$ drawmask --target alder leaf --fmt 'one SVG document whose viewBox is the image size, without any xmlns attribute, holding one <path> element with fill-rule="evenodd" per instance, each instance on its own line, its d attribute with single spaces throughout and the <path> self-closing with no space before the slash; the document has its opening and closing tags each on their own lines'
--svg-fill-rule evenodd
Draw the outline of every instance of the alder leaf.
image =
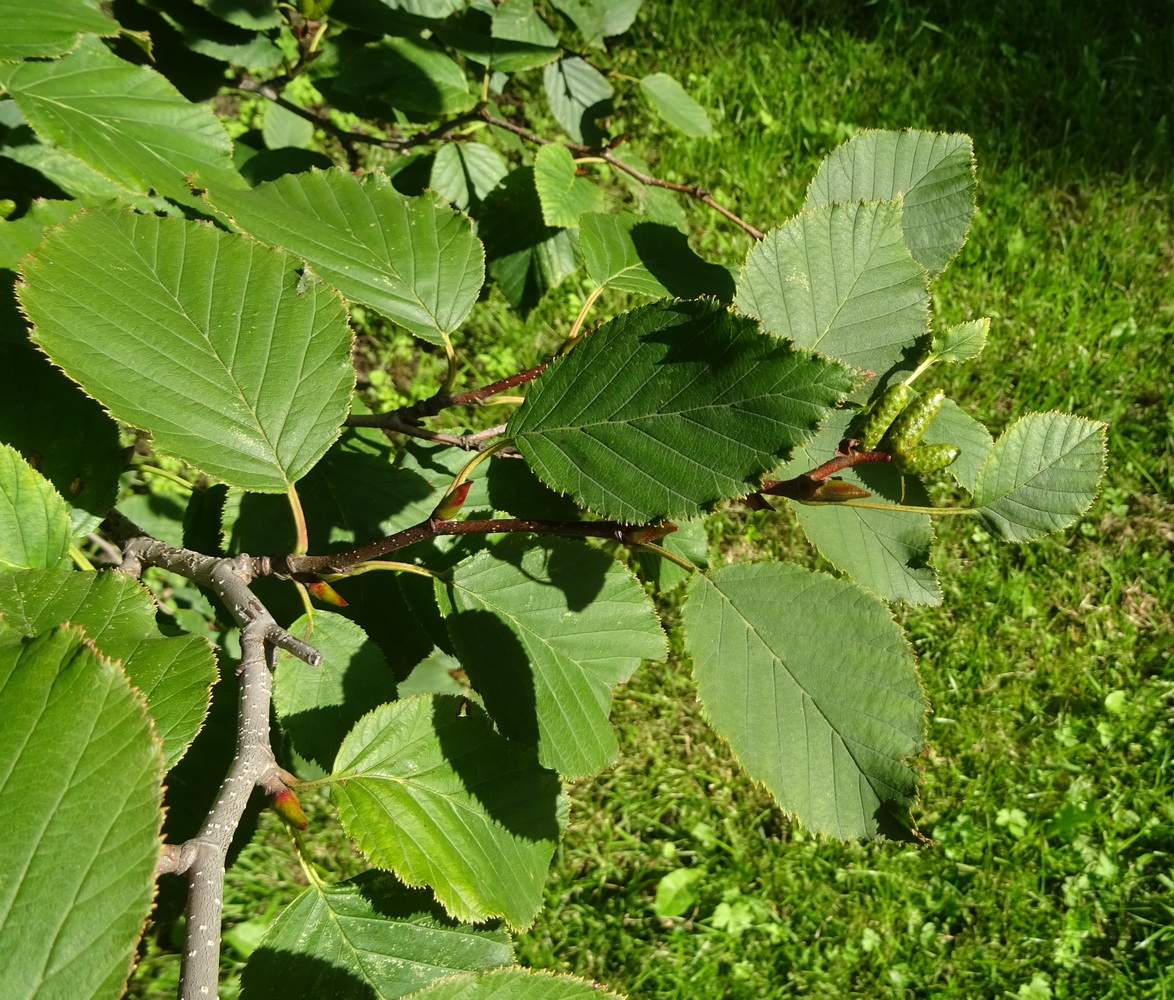
<svg viewBox="0 0 1174 1000">
<path fill-rule="evenodd" d="M 143 195 L 153 191 L 193 208 L 201 205 L 185 178 L 198 174 L 199 183 L 225 188 L 244 188 L 244 181 L 232 165 L 230 139 L 208 105 L 187 101 L 166 78 L 150 67 L 135 66 L 114 56 L 98 38 L 87 34 L 73 52 L 53 61 L 31 61 L 0 68 L 0 83 L 16 101 L 27 121 L 40 136 L 75 156 L 131 194 Z"/>
<path fill-rule="evenodd" d="M 566 804 L 556 774 L 539 766 L 533 750 L 520 748 L 496 733 L 480 707 L 457 697 L 421 695 L 386 704 L 364 716 L 345 739 L 335 762 L 332 785 L 341 823 L 373 865 L 392 870 L 408 886 L 430 885 L 447 912 L 458 920 L 475 922 L 499 915 L 515 928 L 529 926 L 542 906 L 546 871 L 566 820 Z"/>
<path fill-rule="evenodd" d="M 369 871 L 335 885 L 316 882 L 282 911 L 244 967 L 241 981 L 244 993 L 253 1000 L 384 1000 L 403 997 L 442 978 L 509 964 L 514 958 L 509 936 L 499 929 L 462 925 L 447 917 L 426 890 L 406 888 L 387 873 Z"/>
<path fill-rule="evenodd" d="M 864 202 L 901 198 L 903 202 L 902 228 L 911 254 L 932 275 L 940 273 L 963 246 L 975 206 L 976 178 L 972 142 L 969 136 L 912 130 L 897 131 L 865 130 L 827 155 L 809 186 L 804 211 L 835 202 Z"/>
<path fill-rule="evenodd" d="M 153 718 L 168 769 L 181 758 L 199 730 L 208 709 L 211 688 L 217 677 L 216 657 L 208 640 L 194 635 L 164 636 L 155 623 L 155 602 L 150 592 L 128 575 L 110 572 L 84 573 L 58 568 L 0 575 L 0 612 L 9 626 L 32 638 L 66 622 L 85 628 L 88 634 L 96 637 L 101 654 L 121 662 L 130 682 L 140 691 Z"/>
<path fill-rule="evenodd" d="M 731 301 L 734 293 L 734 277 L 726 267 L 705 261 L 692 250 L 685 235 L 671 226 L 650 221 L 630 212 L 613 213 L 586 213 L 579 220 L 579 244 L 589 275 L 598 285 L 610 285 L 620 290 L 648 296 L 676 296 L 680 298 L 697 298 L 708 295 L 723 301 Z"/>
<path fill-rule="evenodd" d="M 842 366 L 759 334 L 751 323 L 708 301 L 650 303 L 605 324 L 533 382 L 525 402 L 510 420 L 507 431 L 538 475 L 553 489 L 573 495 L 581 504 L 604 516 L 633 523 L 694 516 L 718 500 L 746 495 L 760 476 L 815 431 L 855 380 Z"/>
<path fill-rule="evenodd" d="M 55 228 L 26 263 L 19 297 L 34 326 L 33 338 L 52 360 L 119 419 L 153 433 L 158 450 L 179 457 L 232 485 L 261 492 L 282 492 L 314 466 L 340 432 L 355 379 L 350 360 L 351 337 L 339 295 L 323 283 L 301 283 L 298 261 L 288 254 L 198 223 L 140 216 L 114 209 L 91 209 Z"/>
<path fill-rule="evenodd" d="M 990 319 L 985 317 L 978 320 L 956 324 L 933 336 L 931 349 L 937 360 L 953 363 L 957 363 L 970 360 L 978 356 L 986 346 L 990 327 Z"/>
<path fill-rule="evenodd" d="M 596 120 L 613 112 L 611 85 L 601 73 L 579 56 L 568 56 L 546 66 L 544 70 L 544 86 L 551 111 L 558 123 L 576 142 L 595 147 L 602 142 L 604 135 Z"/>
<path fill-rule="evenodd" d="M 88 32 L 101 36 L 111 36 L 119 33 L 120 25 L 101 10 L 97 0 L 39 0 L 35 3 L 26 3 L 17 1 L 3 4 L 4 31 L 0 38 L 0 62 L 16 62 L 22 59 L 47 58 L 62 55 L 74 46 L 80 33 Z"/>
<path fill-rule="evenodd" d="M 0 573 L 8 573 L 30 568 L 44 568 L 57 566 L 66 559 L 71 539 L 70 521 L 65 502 L 48 481 L 32 468 L 14 448 L 0 441 Z"/>
<path fill-rule="evenodd" d="M 541 147 L 535 157 L 534 178 L 542 207 L 543 219 L 548 226 L 568 227 L 577 225 L 580 216 L 587 212 L 597 212 L 602 208 L 603 198 L 601 190 L 593 182 L 576 176 L 576 166 L 570 151 L 561 145 L 552 143 Z"/>
<path fill-rule="evenodd" d="M 286 652 L 281 652 L 274 682 L 273 703 L 276 714 L 298 753 L 326 769 L 330 767 L 345 736 L 359 719 L 370 710 L 397 697 L 395 677 L 379 649 L 359 626 L 340 615 L 316 609 L 312 615 L 304 615 L 288 626 L 291 632 L 314 645 L 322 654 L 322 662 L 312 667 Z"/>
<path fill-rule="evenodd" d="M 477 299 L 484 277 L 484 253 L 467 217 L 449 207 L 433 192 L 414 199 L 400 194 L 385 175 L 371 174 L 361 179 L 342 169 L 290 174 L 247 191 L 212 190 L 208 197 L 215 207 L 227 213 L 237 225 L 264 242 L 290 251 L 310 263 L 316 275 L 335 286 L 346 298 L 371 306 L 428 342 L 439 345 L 462 324 Z"/>
<path fill-rule="evenodd" d="M 628 680 L 643 659 L 663 659 L 668 649 L 654 608 L 635 577 L 607 554 L 578 542 L 559 539 L 536 540 L 514 536 L 494 545 L 455 567 L 450 582 L 437 581 L 437 593 L 458 658 L 501 734 L 516 742 L 537 748 L 539 763 L 569 777 L 587 776 L 614 762 L 619 748 L 609 720 L 614 685 Z"/>
<path fill-rule="evenodd" d="M 836 204 L 807 211 L 770 233 L 749 252 L 738 285 L 735 308 L 760 320 L 765 331 L 793 339 L 796 345 L 836 358 L 859 369 L 883 376 L 896 367 L 913 367 L 917 342 L 927 334 L 928 302 L 925 271 L 911 256 L 902 236 L 900 202 L 875 202 L 866 204 Z M 864 399 L 875 382 L 852 397 Z"/>
<path fill-rule="evenodd" d="M 1010 541 L 1023 543 L 1070 526 L 1091 506 L 1104 473 L 1107 424 L 1059 412 L 1026 414 L 999 437 L 978 473 L 972 501 L 993 532 Z"/>
<path fill-rule="evenodd" d="M 4 802 L 5 830 L 0 845 L 0 959 L 6 997 L 119 999 L 123 994 L 137 944 L 155 896 L 154 869 L 161 845 L 163 761 L 141 698 L 118 666 L 98 655 L 80 628 L 62 626 L 30 640 L 0 626 L 0 701 L 5 707 L 4 725 L 0 725 L 0 801 Z"/>
<path fill-rule="evenodd" d="M 640 89 L 660 117 L 687 136 L 694 138 L 709 138 L 712 134 L 712 127 L 704 108 L 690 96 L 676 79 L 665 73 L 655 73 L 644 77 L 640 81 Z"/>
<path fill-rule="evenodd" d="M 933 530 L 930 514 L 851 507 L 846 505 L 810 506 L 795 502 L 792 507 L 807 538 L 832 565 L 885 600 L 935 606 L 941 604 L 941 588 L 930 560 Z M 855 414 L 848 410 L 836 412 L 819 434 L 797 449 L 794 459 L 779 475 L 786 479 L 814 470 L 833 456 L 840 441 L 847 436 Z M 914 479 L 903 482 L 892 466 L 863 465 L 841 471 L 837 477 L 874 493 L 873 502 L 904 497 L 910 504 L 922 502 Z"/>
<path fill-rule="evenodd" d="M 413 995 L 412 1000 L 624 1000 L 624 996 L 612 992 L 594 982 L 563 974 L 519 968 L 511 968 L 488 971 L 475 976 L 461 976 L 433 985 Z"/>
<path fill-rule="evenodd" d="M 905 761 L 920 751 L 924 738 L 926 705 L 912 655 L 901 630 L 886 607 L 860 587 L 787 563 L 731 564 L 691 580 L 684 615 L 687 651 L 693 658 L 700 697 L 711 725 L 730 745 L 749 777 L 764 783 L 782 807 L 811 830 L 845 839 L 895 832 L 915 797 L 916 777 Z"/>
</svg>

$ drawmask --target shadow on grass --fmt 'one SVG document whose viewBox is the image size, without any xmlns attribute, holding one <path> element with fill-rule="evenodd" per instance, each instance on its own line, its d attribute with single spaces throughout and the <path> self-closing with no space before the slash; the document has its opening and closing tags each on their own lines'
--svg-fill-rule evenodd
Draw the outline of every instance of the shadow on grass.
<svg viewBox="0 0 1174 1000">
<path fill-rule="evenodd" d="M 856 120 L 855 125 L 890 128 L 913 123 L 881 120 L 889 108 L 906 115 L 911 108 L 930 128 L 970 133 L 984 155 L 1043 169 L 1067 181 L 1108 173 L 1132 173 L 1149 180 L 1169 175 L 1174 143 L 1169 113 L 1174 104 L 1174 76 L 1168 71 L 1174 44 L 1174 5 L 1125 3 L 1075 4 L 1054 0 L 1027 3 L 1002 0 L 925 0 L 920 3 L 885 0 L 863 5 L 853 0 L 759 0 L 739 5 L 736 13 L 717 8 L 692 14 L 713 31 L 731 31 L 749 45 L 774 37 L 803 61 L 814 46 L 845 47 L 863 42 L 880 49 L 879 60 L 886 68 L 902 68 L 875 120 Z M 650 13 L 648 27 L 655 31 L 662 22 L 680 22 L 681 12 Z M 828 80 L 830 91 L 848 90 L 849 80 Z M 872 74 L 873 66 L 858 66 L 852 75 Z M 737 52 L 736 47 L 714 45 L 714 53 Z M 683 26 L 675 23 L 664 34 L 677 37 Z"/>
</svg>

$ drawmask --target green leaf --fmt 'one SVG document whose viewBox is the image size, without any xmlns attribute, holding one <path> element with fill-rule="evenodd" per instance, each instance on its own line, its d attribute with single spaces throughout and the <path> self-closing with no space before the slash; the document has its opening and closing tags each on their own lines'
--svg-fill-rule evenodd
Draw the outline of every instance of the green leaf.
<svg viewBox="0 0 1174 1000">
<path fill-rule="evenodd" d="M 25 58 L 46 58 L 61 55 L 73 47 L 77 41 L 79 33 L 87 32 L 104 36 L 116 35 L 120 29 L 118 23 L 104 13 L 96 0 L 37 0 L 36 4 L 21 0 L 7 0 L 0 4 L 0 17 L 3 21 L 4 31 L 0 39 L 0 62 L 15 62 Z"/>
<path fill-rule="evenodd" d="M 815 431 L 854 380 L 841 366 L 757 333 L 753 324 L 708 301 L 653 303 L 608 322 L 567 355 L 557 360 L 532 386 L 526 400 L 510 420 L 507 432 L 544 482 L 605 517 L 637 524 L 677 516 L 694 516 L 718 500 L 746 495 L 756 486 L 756 479 Z"/>
<path fill-rule="evenodd" d="M 924 444 L 951 444 L 957 446 L 961 452 L 957 460 L 946 471 L 964 488 L 973 494 L 976 488 L 979 472 L 995 443 L 985 426 L 961 409 L 953 400 L 946 399 L 942 409 L 927 428 L 923 438 Z"/>
<path fill-rule="evenodd" d="M 429 987 L 413 995 L 412 1000 L 625 1000 L 622 996 L 606 990 L 598 984 L 571 976 L 519 968 L 492 970 L 475 976 L 460 976 Z"/>
<path fill-rule="evenodd" d="M 316 609 L 310 617 L 304 615 L 289 626 L 290 631 L 317 647 L 323 656 L 323 663 L 311 666 L 285 652 L 281 653 L 274 683 L 273 701 L 276 714 L 298 753 L 328 769 L 336 756 L 343 739 L 357 721 L 370 710 L 397 697 L 395 678 L 378 648 L 358 625 L 337 614 Z"/>
<path fill-rule="evenodd" d="M 21 257 L 33 250 L 41 240 L 46 229 L 61 222 L 80 211 L 86 204 L 75 200 L 48 200 L 39 198 L 34 200 L 26 213 L 15 221 L 0 221 L 0 268 L 16 270 Z"/>
<path fill-rule="evenodd" d="M 26 267 L 20 300 L 34 325 L 34 338 L 52 359 L 117 418 L 152 432 L 158 450 L 181 458 L 232 485 L 263 492 L 282 492 L 314 466 L 339 433 L 355 378 L 350 361 L 351 337 L 337 293 L 319 282 L 300 287 L 298 261 L 287 254 L 200 224 L 99 209 L 77 215 L 52 232 Z"/>
<path fill-rule="evenodd" d="M 704 521 L 699 519 L 678 523 L 678 529 L 658 541 L 659 546 L 691 562 L 700 569 L 708 568 L 710 561 L 708 536 Z M 634 551 L 640 579 L 662 593 L 671 590 L 692 576 L 691 572 L 653 551 L 641 548 Z"/>
<path fill-rule="evenodd" d="M 346 298 L 371 306 L 423 339 L 438 345 L 465 320 L 477 298 L 484 278 L 484 253 L 467 217 L 449 208 L 433 193 L 414 199 L 399 194 L 386 176 L 371 174 L 361 180 L 343 169 L 288 175 L 248 191 L 212 191 L 209 199 L 249 233 L 270 244 L 284 248 L 308 261 L 317 275 L 334 285 Z"/>
<path fill-rule="evenodd" d="M 494 8 L 483 5 L 481 9 L 470 9 L 464 16 L 437 24 L 434 35 L 440 42 L 474 62 L 498 72 L 513 73 L 546 65 L 561 55 L 557 38 L 535 11 L 531 0 L 506 0 Z"/>
<path fill-rule="evenodd" d="M 491 32 L 493 38 L 526 43 L 541 48 L 554 49 L 556 55 L 559 42 L 558 37 L 535 11 L 533 0 L 502 0 L 494 12 Z"/>
<path fill-rule="evenodd" d="M 588 180 L 576 177 L 576 168 L 571 152 L 561 145 L 552 143 L 541 147 L 535 157 L 534 177 L 542 208 L 543 219 L 548 226 L 567 227 L 577 225 L 580 216 L 586 212 L 597 212 L 603 208 L 603 194 L 596 185 Z"/>
<path fill-rule="evenodd" d="M 465 71 L 435 43 L 404 37 L 385 37 L 378 41 L 350 49 L 333 83 L 338 90 L 356 98 L 365 105 L 373 100 L 386 107 L 435 118 L 456 114 L 472 108 L 478 98 L 469 89 Z"/>
<path fill-rule="evenodd" d="M 808 539 L 828 561 L 851 579 L 888 601 L 904 601 L 912 604 L 935 605 L 941 604 L 941 588 L 930 560 L 933 531 L 931 515 L 846 506 L 810 506 L 794 503 L 795 514 Z M 779 476 L 789 478 L 811 471 L 831 458 L 856 416 L 850 411 L 837 411 L 818 435 L 796 450 L 794 459 Z M 862 465 L 839 472 L 837 477 L 875 493 L 874 501 L 906 499 L 911 505 L 925 499 L 909 478 L 904 482 L 891 466 Z"/>
<path fill-rule="evenodd" d="M 704 108 L 690 96 L 676 79 L 665 73 L 655 73 L 640 79 L 640 89 L 655 110 L 664 120 L 687 136 L 694 138 L 709 138 L 712 134 L 712 127 Z"/>
<path fill-rule="evenodd" d="M 986 346 L 990 325 L 990 318 L 985 318 L 957 324 L 933 336 L 931 350 L 938 360 L 953 363 L 968 361 L 978 356 Z"/>
<path fill-rule="evenodd" d="M 154 897 L 154 868 L 160 847 L 163 762 L 140 696 L 117 666 L 97 655 L 79 628 L 62 627 L 30 641 L 6 632 L 0 640 L 0 699 L 6 710 L 0 733 L 0 799 L 4 802 L 5 832 L 0 845 L 0 968 L 4 969 L 4 995 L 14 998 L 118 1000 L 122 995 L 138 941 Z"/>
<path fill-rule="evenodd" d="M 694 885 L 704 877 L 705 873 L 701 868 L 681 868 L 671 871 L 660 879 L 657 885 L 653 909 L 660 918 L 682 916 L 695 906 L 700 896 Z"/>
<path fill-rule="evenodd" d="M 169 768 L 181 758 L 202 725 L 208 707 L 210 690 L 217 677 L 216 658 L 208 641 L 195 635 L 163 636 L 156 625 L 154 598 L 141 584 L 122 573 L 85 573 L 62 569 L 29 571 L 0 576 L 0 612 L 9 626 L 32 638 L 64 622 L 80 626 L 96 638 L 101 654 L 121 662 L 130 682 L 143 694 L 161 740 L 163 755 Z"/>
<path fill-rule="evenodd" d="M 554 6 L 576 25 L 589 47 L 604 48 L 604 39 L 627 31 L 633 22 L 642 4 L 642 0 L 553 0 Z"/>
<path fill-rule="evenodd" d="M 497 735 L 482 709 L 455 697 L 417 696 L 379 707 L 361 720 L 344 741 L 335 764 L 333 790 L 343 826 L 374 865 L 393 870 L 408 886 L 431 885 L 444 909 L 457 920 L 476 921 L 502 915 L 512 927 L 527 927 L 541 907 L 546 871 L 565 822 L 566 806 L 556 774 L 539 766 L 534 754 Z"/>
<path fill-rule="evenodd" d="M 538 762 L 571 778 L 594 773 L 615 761 L 618 748 L 609 720 L 614 685 L 630 678 L 642 659 L 661 660 L 666 654 L 665 637 L 652 604 L 635 577 L 606 553 L 563 538 L 541 540 L 512 536 L 456 566 L 450 582 L 437 582 L 437 593 L 459 660 L 501 734 L 516 742 L 538 748 Z"/>
<path fill-rule="evenodd" d="M 974 505 L 990 528 L 1000 536 L 1014 542 L 1026 542 L 1071 525 L 1090 507 L 1096 496 L 1104 472 L 1107 424 L 1063 413 L 1028 413 L 1000 436 L 980 469 L 974 491 Z"/>
<path fill-rule="evenodd" d="M 193 0 L 200 6 L 205 8 L 213 14 L 239 27 L 254 30 L 261 30 L 279 26 L 282 22 L 277 10 L 276 0 Z"/>
<path fill-rule="evenodd" d="M 545 225 L 532 167 L 512 171 L 487 200 L 479 221 L 485 240 L 487 271 L 513 308 L 525 314 L 535 307 L 548 290 L 556 286 L 577 268 L 576 243 L 573 232 Z"/>
<path fill-rule="evenodd" d="M 283 57 L 282 50 L 272 36 L 274 32 L 263 33 L 230 23 L 187 0 L 151 0 L 150 6 L 178 33 L 187 47 L 193 51 L 239 67 L 260 70 L 275 66 Z"/>
<path fill-rule="evenodd" d="M 119 476 L 124 465 L 117 427 L 98 404 L 45 358 L 28 339 L 27 327 L 13 307 L 10 322 L 0 321 L 0 369 L 7 376 L 6 390 L 0 406 L 0 440 L 18 449 L 28 462 L 51 482 L 69 506 L 71 534 L 75 537 L 94 530 L 115 503 Z M 37 419 L 28 418 L 35 411 Z"/>
<path fill-rule="evenodd" d="M 0 69 L 0 83 L 10 92 L 28 122 L 41 137 L 77 157 L 131 194 L 158 193 L 183 204 L 199 207 L 201 203 L 189 187 L 185 177 L 196 173 L 199 183 L 225 188 L 246 186 L 231 163 L 231 142 L 209 105 L 188 102 L 171 83 L 153 69 L 132 65 L 114 56 L 98 39 L 88 35 L 72 53 L 52 62 L 28 62 Z"/>
<path fill-rule="evenodd" d="M 493 147 L 477 142 L 460 143 L 452 142 L 442 146 L 436 153 L 431 170 L 430 185 L 459 210 L 463 211 L 485 199 L 509 173 L 509 164 Z"/>
<path fill-rule="evenodd" d="M 580 218 L 579 244 L 589 274 L 598 285 L 610 284 L 620 290 L 648 296 L 674 296 L 682 298 L 695 298 L 708 295 L 723 301 L 731 301 L 734 293 L 734 280 L 728 268 L 705 261 L 692 250 L 685 235 L 670 226 L 648 221 L 627 211 L 615 214 L 587 213 Z"/>
<path fill-rule="evenodd" d="M 684 613 L 688 653 L 693 657 L 700 697 L 712 726 L 729 744 L 751 778 L 764 783 L 784 809 L 794 814 L 811 830 L 843 838 L 872 837 L 891 829 L 914 800 L 916 779 L 904 760 L 921 750 L 926 707 L 913 659 L 903 634 L 884 605 L 857 586 L 789 564 L 759 563 L 729 565 L 692 580 Z"/>
<path fill-rule="evenodd" d="M 70 521 L 65 502 L 49 482 L 31 467 L 14 448 L 0 442 L 0 574 L 31 568 L 44 568 L 56 566 L 66 559 L 71 539 Z"/>
<path fill-rule="evenodd" d="M 798 346 L 815 350 L 882 377 L 897 365 L 912 368 L 913 345 L 927 333 L 928 303 L 925 272 L 911 256 L 901 233 L 901 206 L 897 201 L 863 204 L 833 205 L 806 212 L 770 233 L 750 250 L 739 282 L 734 306 L 745 314 L 759 319 L 766 331 L 793 339 Z"/>
<path fill-rule="evenodd" d="M 310 122 L 276 103 L 267 103 L 264 108 L 262 131 L 263 140 L 268 149 L 273 150 L 290 147 L 306 148 L 313 143 L 314 127 Z"/>
<path fill-rule="evenodd" d="M 902 225 L 911 254 L 933 275 L 941 271 L 963 246 L 975 206 L 976 179 L 972 143 L 969 136 L 912 130 L 894 131 L 864 130 L 827 156 L 808 189 L 805 211 L 835 202 L 855 202 L 903 198 Z"/>
<path fill-rule="evenodd" d="M 597 119 L 610 115 L 613 111 L 612 98 L 613 90 L 607 79 L 588 63 L 578 56 L 569 56 L 547 65 L 544 71 L 544 87 L 551 111 L 561 127 L 577 142 L 592 146 L 600 145 L 605 137 L 596 123 Z"/>
<path fill-rule="evenodd" d="M 446 917 L 427 891 L 407 889 L 387 874 L 370 871 L 336 884 L 314 883 L 283 911 L 249 959 L 242 976 L 243 993 L 253 1000 L 385 1000 L 402 997 L 444 977 L 509 964 L 514 958 L 510 939 L 503 931 L 461 925 Z"/>
</svg>

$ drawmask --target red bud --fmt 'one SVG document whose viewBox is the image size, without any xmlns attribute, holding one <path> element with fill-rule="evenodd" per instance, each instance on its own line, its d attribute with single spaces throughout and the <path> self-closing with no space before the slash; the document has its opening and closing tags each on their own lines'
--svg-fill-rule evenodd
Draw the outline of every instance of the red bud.
<svg viewBox="0 0 1174 1000">
<path fill-rule="evenodd" d="M 450 520 L 458 513 L 468 494 L 471 485 L 471 481 L 465 481 L 448 494 L 442 504 L 433 511 L 432 518 L 436 520 Z"/>
<path fill-rule="evenodd" d="M 307 589 L 316 599 L 324 603 L 339 607 L 346 607 L 348 603 L 334 588 L 324 581 L 320 580 L 307 584 Z"/>
<path fill-rule="evenodd" d="M 287 788 L 274 793 L 271 800 L 274 810 L 289 824 L 300 830 L 305 830 L 308 824 L 305 814 L 295 793 Z"/>
</svg>

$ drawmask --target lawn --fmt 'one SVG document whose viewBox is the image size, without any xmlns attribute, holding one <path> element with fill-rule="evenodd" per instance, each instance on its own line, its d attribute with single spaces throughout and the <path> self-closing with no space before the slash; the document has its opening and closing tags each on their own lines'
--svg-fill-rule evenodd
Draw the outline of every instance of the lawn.
<svg viewBox="0 0 1174 1000">
<path fill-rule="evenodd" d="M 941 322 L 991 316 L 991 342 L 983 358 L 943 382 L 951 394 L 998 431 L 1027 410 L 1065 409 L 1110 423 L 1109 469 L 1103 497 L 1075 529 L 1024 548 L 1004 546 L 963 518 L 940 524 L 936 553 L 947 601 L 940 608 L 896 609 L 916 648 L 931 712 L 917 837 L 906 843 L 839 844 L 805 834 L 744 778 L 700 716 L 686 662 L 648 666 L 616 695 L 621 758 L 613 769 L 574 786 L 571 825 L 549 879 L 548 909 L 517 945 L 523 963 L 578 973 L 640 1000 L 705 997 L 1159 998 L 1174 995 L 1174 682 L 1171 655 L 1174 414 L 1170 386 L 1174 301 L 1174 174 L 1170 169 L 1174 13 L 1146 6 L 1001 3 L 673 3 L 649 1 L 616 61 L 619 72 L 673 72 L 711 112 L 714 138 L 688 141 L 644 129 L 642 115 L 621 109 L 615 132 L 629 125 L 660 177 L 703 184 L 761 229 L 796 213 L 820 157 L 860 129 L 915 127 L 968 132 L 975 140 L 980 183 L 971 241 L 934 289 Z M 230 964 L 248 954 L 280 902 L 297 893 L 301 874 L 271 816 L 265 836 L 243 854 L 229 878 Z M 522 325 L 491 301 L 481 307 L 464 347 L 471 365 L 495 375 L 551 346 L 573 316 L 583 289 L 571 279 Z M 809 549 L 791 518 L 730 509 L 709 519 L 714 551 L 756 560 Z M 747 237 L 701 206 L 688 205 L 695 248 L 733 265 L 747 250 Z M 174 992 L 172 944 L 152 936 L 131 995 L 157 998 Z M 376 356 L 376 388 L 391 394 L 414 371 L 438 362 L 392 348 Z M 520 356 L 503 359 L 492 344 L 504 331 Z M 349 875 L 358 865 L 326 852 L 320 859 Z M 312 803 L 328 826 L 329 805 Z"/>
</svg>

